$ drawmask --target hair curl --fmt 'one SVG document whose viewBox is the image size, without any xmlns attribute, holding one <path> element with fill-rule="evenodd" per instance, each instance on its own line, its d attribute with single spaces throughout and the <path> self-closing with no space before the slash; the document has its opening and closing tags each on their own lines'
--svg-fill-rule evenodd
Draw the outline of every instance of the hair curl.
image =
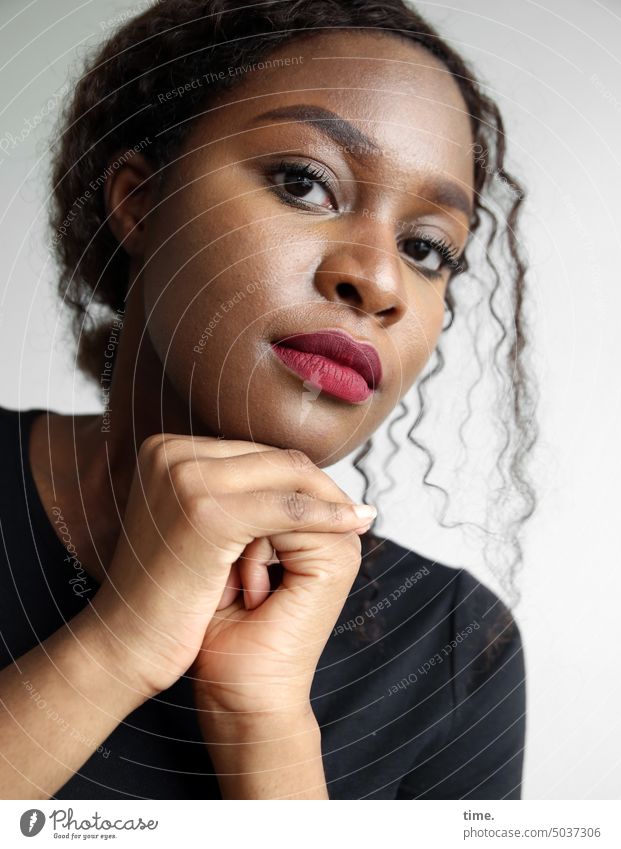
<svg viewBox="0 0 621 849">
<path fill-rule="evenodd" d="M 513 593 L 515 575 L 523 560 L 520 530 L 535 509 L 535 493 L 526 476 L 526 460 L 536 440 L 534 379 L 526 364 L 526 266 L 520 252 L 517 225 L 525 191 L 505 167 L 505 132 L 499 108 L 484 92 L 471 68 L 418 13 L 399 0 L 274 0 L 254 3 L 249 0 L 163 0 L 125 23 L 87 58 L 86 67 L 60 120 L 58 138 L 53 148 L 51 210 L 52 245 L 60 272 L 57 290 L 71 311 L 79 368 L 97 381 L 101 372 L 102 352 L 116 311 L 124 308 L 130 260 L 108 228 L 101 184 L 123 158 L 140 149 L 161 176 L 179 151 L 192 124 L 191 118 L 201 113 L 221 90 L 234 86 L 244 75 L 227 75 L 226 69 L 253 65 L 282 43 L 340 29 L 391 33 L 419 45 L 441 60 L 455 79 L 469 111 L 475 167 L 475 208 L 471 225 L 472 235 L 461 267 L 450 276 L 467 275 L 479 282 L 478 292 L 488 294 L 468 307 L 469 318 L 479 316 L 479 328 L 495 324 L 500 336 L 488 352 L 480 352 L 476 343 L 477 329 L 470 327 L 479 374 L 468 396 L 468 416 L 458 431 L 463 446 L 463 430 L 471 415 L 470 396 L 488 364 L 497 380 L 497 422 L 504 442 L 496 465 L 503 484 L 490 492 L 489 511 L 502 517 L 512 556 L 503 577 Z M 445 361 L 441 343 L 435 349 L 436 364 L 416 385 L 420 410 L 406 438 L 428 458 L 423 484 L 441 491 L 444 497 L 442 527 L 456 527 L 444 523 L 448 493 L 428 478 L 435 461 L 427 447 L 412 435 L 424 417 L 427 382 L 441 371 Z M 368 611 L 379 586 L 374 579 L 374 553 L 381 543 L 374 526 L 365 538 L 361 573 L 369 580 L 363 605 Z M 156 95 L 190 83 L 208 71 L 212 73 L 210 85 L 187 90 L 183 97 L 160 101 Z M 354 467 L 364 476 L 364 502 L 371 483 L 364 464 L 373 443 L 370 438 L 355 456 Z M 362 642 L 381 638 L 381 619 L 372 617 L 356 632 Z M 393 447 L 385 469 L 399 447 L 391 432 L 408 411 L 404 401 L 388 432 Z M 508 635 L 512 619 L 502 604 L 495 633 Z M 451 328 L 455 315 L 456 295 L 449 285 L 445 297 Z M 501 274 L 498 261 L 505 263 L 506 272 Z M 480 246 L 480 257 L 470 256 Z"/>
</svg>

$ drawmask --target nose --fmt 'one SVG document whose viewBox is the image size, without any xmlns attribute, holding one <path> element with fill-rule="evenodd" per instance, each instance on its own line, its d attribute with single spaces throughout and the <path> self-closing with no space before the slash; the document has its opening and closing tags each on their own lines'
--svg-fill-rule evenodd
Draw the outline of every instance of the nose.
<svg viewBox="0 0 621 849">
<path fill-rule="evenodd" d="M 394 248 L 376 241 L 370 244 L 342 240 L 329 243 L 328 249 L 315 273 L 315 288 L 329 301 L 350 306 L 355 312 L 365 312 L 381 321 L 383 326 L 389 326 L 399 321 L 404 315 L 407 309 L 406 295 L 402 275 L 401 261 Z"/>
</svg>

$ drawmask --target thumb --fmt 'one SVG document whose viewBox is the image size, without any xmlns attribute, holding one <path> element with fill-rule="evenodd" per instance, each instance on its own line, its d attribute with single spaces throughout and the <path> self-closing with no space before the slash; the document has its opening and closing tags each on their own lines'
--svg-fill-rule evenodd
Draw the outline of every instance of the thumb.
<svg viewBox="0 0 621 849">
<path fill-rule="evenodd" d="M 220 600 L 215 610 L 220 610 L 229 606 L 237 598 L 240 588 L 240 578 L 239 574 L 238 561 L 232 565 Z"/>
<path fill-rule="evenodd" d="M 262 603 L 269 594 L 271 589 L 270 576 L 268 566 L 279 562 L 269 538 L 264 537 L 255 539 L 247 545 L 244 551 L 237 561 L 238 569 L 244 596 L 244 604 L 247 609 L 253 609 Z"/>
<path fill-rule="evenodd" d="M 270 539 L 284 568 L 279 601 L 283 608 L 290 608 L 289 612 L 294 613 L 299 623 L 307 617 L 316 625 L 319 619 L 336 620 L 346 600 L 359 571 L 361 562 L 361 542 L 357 534 L 311 533 L 294 532 L 272 535 Z"/>
</svg>

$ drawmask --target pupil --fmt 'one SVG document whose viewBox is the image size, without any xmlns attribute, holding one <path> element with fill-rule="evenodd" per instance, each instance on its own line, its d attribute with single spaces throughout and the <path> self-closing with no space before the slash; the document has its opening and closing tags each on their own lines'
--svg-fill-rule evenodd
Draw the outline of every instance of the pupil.
<svg viewBox="0 0 621 849">
<path fill-rule="evenodd" d="M 297 176 L 294 181 L 288 183 L 288 188 L 291 193 L 300 196 L 311 190 L 313 185 L 311 180 L 309 178 L 302 176 Z"/>
<path fill-rule="evenodd" d="M 429 253 L 430 249 L 429 245 L 427 245 L 424 241 L 420 240 L 415 240 L 414 245 L 415 243 L 415 250 L 419 257 L 422 252 L 422 259 Z"/>
</svg>

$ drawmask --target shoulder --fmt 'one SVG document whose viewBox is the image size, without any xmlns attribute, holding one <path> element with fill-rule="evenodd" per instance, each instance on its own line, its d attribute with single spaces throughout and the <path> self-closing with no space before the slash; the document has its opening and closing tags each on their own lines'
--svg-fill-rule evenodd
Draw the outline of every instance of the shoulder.
<svg viewBox="0 0 621 849">
<path fill-rule="evenodd" d="M 16 409 L 0 405 L 0 436 L 4 441 L 9 440 L 18 441 L 20 437 L 29 431 L 30 425 L 32 420 L 36 415 L 46 411 L 36 408 L 20 409 Z"/>
<path fill-rule="evenodd" d="M 21 454 L 27 451 L 27 440 L 32 420 L 38 413 L 43 411 L 34 408 L 23 410 L 0 406 L 0 443 L 3 449 L 0 453 L 0 464 L 3 472 L 7 473 L 21 465 Z"/>
<path fill-rule="evenodd" d="M 429 756 L 428 769 L 414 770 L 404 782 L 401 792 L 408 798 L 520 798 L 526 723 L 526 676 L 521 633 L 514 614 L 494 591 L 467 569 L 440 563 L 389 541 L 390 558 L 404 565 L 406 572 L 427 570 L 428 576 L 418 586 L 422 596 L 408 603 L 408 608 L 432 609 L 427 625 L 431 630 L 442 616 L 443 626 L 438 626 L 425 669 L 443 670 L 452 705 L 441 741 Z"/>
<path fill-rule="evenodd" d="M 3 449 L 0 453 L 0 469 L 5 482 L 18 470 L 20 459 L 20 419 L 22 433 L 30 411 L 22 411 L 0 406 L 0 443 Z"/>
<path fill-rule="evenodd" d="M 462 621 L 475 616 L 480 626 L 495 620 L 512 618 L 509 610 L 503 601 L 489 587 L 466 568 L 443 563 L 404 546 L 389 538 L 366 535 L 363 539 L 362 573 L 372 577 L 380 585 L 396 585 L 400 580 L 406 589 L 417 583 L 415 597 L 427 601 L 437 599 L 453 607 L 456 620 Z M 518 627 L 514 620 L 511 627 Z"/>
<path fill-rule="evenodd" d="M 23 410 L 0 406 L 0 444 L 2 448 L 0 455 L 0 474 L 3 485 L 0 489 L 0 516 L 6 519 L 16 520 L 19 510 L 23 508 L 23 495 L 31 489 L 30 446 L 30 436 L 32 423 L 39 413 L 46 412 L 37 408 L 31 408 Z"/>
<path fill-rule="evenodd" d="M 13 431 L 17 422 L 20 412 L 21 411 L 3 406 L 0 406 L 0 434 L 4 435 L 6 433 Z"/>
<path fill-rule="evenodd" d="M 510 694 L 513 701 L 524 702 L 525 666 L 521 632 L 513 612 L 495 592 L 466 568 L 441 563 L 386 538 L 376 538 L 377 555 L 373 567 L 374 576 L 382 589 L 377 594 L 378 598 L 385 595 L 393 600 L 392 612 L 402 622 L 410 620 L 426 630 L 426 648 L 440 662 L 449 661 L 454 707 L 461 714 L 483 698 L 496 698 L 501 690 Z"/>
</svg>

